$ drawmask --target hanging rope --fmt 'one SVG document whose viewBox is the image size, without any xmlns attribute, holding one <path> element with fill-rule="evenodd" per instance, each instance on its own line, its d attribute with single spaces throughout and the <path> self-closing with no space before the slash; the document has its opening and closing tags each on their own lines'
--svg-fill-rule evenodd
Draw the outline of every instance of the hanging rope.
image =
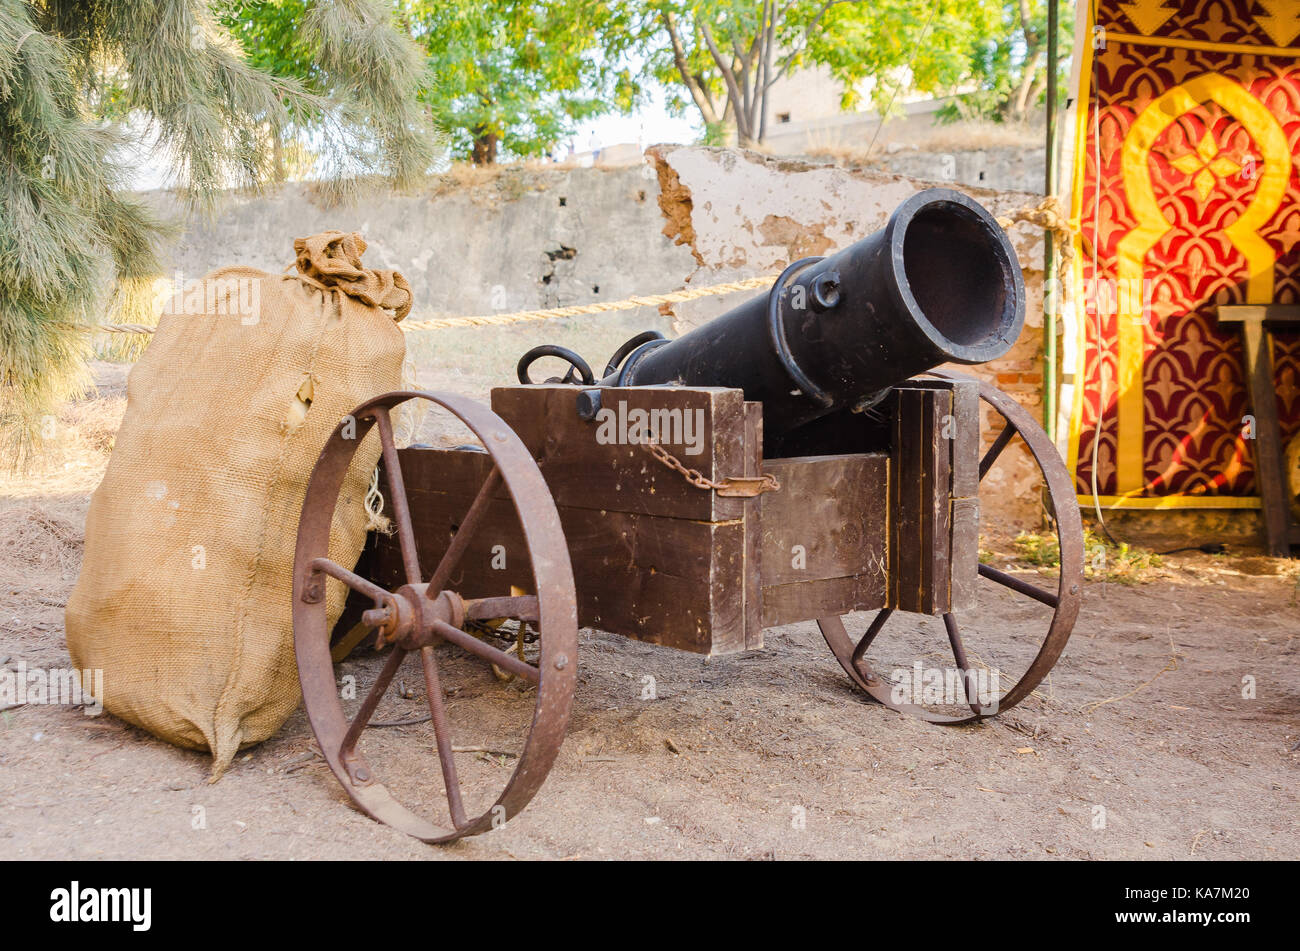
<svg viewBox="0 0 1300 951">
<path fill-rule="evenodd" d="M 770 287 L 777 275 L 766 275 L 732 282 L 657 295 L 633 296 L 622 300 L 498 314 L 453 317 L 401 322 L 398 326 L 407 332 L 516 324 L 560 318 L 629 310 L 649 306 L 657 307 L 736 292 Z M 149 325 L 133 324 L 100 324 L 84 328 L 92 332 L 150 334 L 157 328 Z"/>
<path fill-rule="evenodd" d="M 777 275 L 766 275 L 738 281 L 658 295 L 635 296 L 612 302 L 601 302 L 540 310 L 524 311 L 502 314 L 409 321 L 402 324 L 403 329 L 410 331 L 459 328 L 463 327 L 505 325 L 564 317 L 578 316 L 628 310 L 649 306 L 657 307 L 736 292 L 770 287 Z"/>
<path fill-rule="evenodd" d="M 364 509 L 367 515 L 366 532 L 376 531 L 386 535 L 393 535 L 393 526 L 391 520 L 383 514 L 384 502 L 380 488 L 378 464 L 371 472 L 369 484 L 364 500 Z"/>
<path fill-rule="evenodd" d="M 1055 239 L 1057 252 L 1059 256 L 1058 275 L 1063 283 L 1069 272 L 1073 256 L 1073 232 L 1069 226 L 1067 214 L 1056 196 L 1047 196 L 1035 205 L 1018 209 L 1009 215 L 997 218 L 998 224 L 1007 230 L 1017 222 L 1028 222 L 1051 234 Z"/>
</svg>

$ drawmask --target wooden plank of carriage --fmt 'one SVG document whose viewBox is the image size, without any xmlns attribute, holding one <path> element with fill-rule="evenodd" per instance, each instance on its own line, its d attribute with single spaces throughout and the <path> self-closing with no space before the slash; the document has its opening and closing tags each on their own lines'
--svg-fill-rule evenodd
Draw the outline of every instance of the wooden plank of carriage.
<svg viewBox="0 0 1300 951">
<path fill-rule="evenodd" d="M 717 522 L 559 504 L 558 509 L 572 561 L 580 622 L 585 626 L 694 652 L 719 654 L 746 648 L 744 600 L 735 596 L 744 589 L 745 525 L 739 518 Z M 412 448 L 399 451 L 422 569 L 428 573 L 436 565 L 492 464 L 486 453 L 453 449 Z M 512 586 L 533 591 L 532 566 L 514 508 L 504 490 L 493 500 L 449 585 L 467 598 L 508 594 Z M 395 539 L 381 539 L 371 571 L 380 585 L 400 584 L 401 560 Z"/>
<path fill-rule="evenodd" d="M 896 388 L 890 398 L 893 404 L 895 425 L 889 484 L 895 521 L 890 532 L 891 606 L 904 611 L 933 614 L 950 610 L 951 484 L 951 449 L 944 435 L 945 417 L 952 417 L 952 392 L 944 389 L 904 386 Z"/>
<path fill-rule="evenodd" d="M 762 539 L 763 625 L 772 626 L 885 606 L 887 575 L 887 525 L 888 457 L 881 452 L 764 460 L 764 471 L 777 477 L 783 489 L 762 496 Z"/>
<path fill-rule="evenodd" d="M 939 570 L 947 574 L 950 591 L 950 611 L 974 608 L 978 575 L 979 539 L 979 459 L 981 448 L 981 418 L 978 380 L 973 379 L 947 380 L 928 378 L 912 378 L 902 385 L 913 389 L 934 389 L 952 392 L 951 418 L 943 422 L 938 434 L 947 442 L 950 472 L 949 563 Z"/>
<path fill-rule="evenodd" d="M 591 421 L 578 418 L 576 404 L 580 388 L 569 385 L 496 387 L 492 392 L 492 407 L 518 435 L 533 454 L 558 505 L 712 521 L 743 518 L 744 499 L 724 497 L 689 483 L 681 474 L 668 468 L 630 439 L 631 414 L 654 414 L 653 419 L 677 422 L 658 434 L 661 444 L 687 467 L 714 481 L 745 474 L 744 399 L 740 390 L 708 387 L 637 387 L 601 389 L 602 407 L 610 415 Z M 681 442 L 689 418 L 691 446 Z"/>
</svg>

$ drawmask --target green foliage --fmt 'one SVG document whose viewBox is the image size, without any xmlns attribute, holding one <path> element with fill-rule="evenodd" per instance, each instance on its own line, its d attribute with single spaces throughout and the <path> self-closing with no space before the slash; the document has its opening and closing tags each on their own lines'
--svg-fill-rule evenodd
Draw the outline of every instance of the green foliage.
<svg viewBox="0 0 1300 951">
<path fill-rule="evenodd" d="M 570 0 L 564 3 L 523 0 L 397 0 L 402 21 L 428 54 L 432 83 L 425 99 L 440 127 L 449 134 L 455 151 L 481 162 L 495 161 L 497 142 L 511 155 L 540 156 L 573 132 L 575 123 L 612 110 L 630 111 L 642 91 L 631 70 L 620 62 L 628 43 L 626 11 L 613 4 L 591 0 Z"/>
<path fill-rule="evenodd" d="M 1158 554 L 1137 546 L 1130 546 L 1126 541 L 1113 545 L 1095 536 L 1089 530 L 1085 534 L 1085 577 L 1128 585 L 1142 583 L 1150 579 L 1151 572 L 1163 566 L 1163 558 Z"/>
<path fill-rule="evenodd" d="M 847 109 L 863 107 L 857 87 L 866 79 L 874 79 L 868 94 L 871 106 L 882 112 L 890 108 L 898 94 L 917 92 L 940 95 L 951 92 L 969 79 L 969 47 L 988 29 L 990 0 L 937 0 L 924 4 L 895 0 L 881 3 L 833 6 L 827 13 L 823 27 L 812 39 L 805 59 L 827 66 L 844 88 L 841 106 Z"/>
<path fill-rule="evenodd" d="M 706 122 L 699 144 L 707 146 L 718 147 L 725 146 L 728 139 L 728 129 L 722 121 Z"/>
<path fill-rule="evenodd" d="M 964 40 L 963 57 L 968 69 L 965 85 L 975 87 L 939 111 L 939 121 L 979 118 L 997 121 L 1022 120 L 1032 108 L 1044 101 L 1047 61 L 1047 0 L 1001 0 L 985 4 L 985 15 Z M 1073 4 L 1062 2 L 1059 7 L 1058 26 L 1058 106 L 1066 100 L 1068 83 L 1068 57 L 1071 51 L 1074 17 Z"/>
<path fill-rule="evenodd" d="M 694 108 L 702 119 L 705 143 L 720 144 L 733 132 L 744 145 L 763 141 L 767 131 L 765 91 L 797 69 L 824 66 L 843 87 L 842 107 L 890 110 L 900 94 L 960 95 L 940 116 L 1020 119 L 1041 98 L 1045 77 L 1046 0 L 781 0 L 392 0 L 400 20 L 427 52 L 431 77 L 423 98 L 459 154 L 492 161 L 499 143 L 510 155 L 540 155 L 572 132 L 575 123 L 607 111 L 629 111 L 652 80 L 669 89 L 668 108 L 678 114 Z M 311 56 L 294 37 L 292 7 L 302 7 L 304 0 L 239 3 L 253 27 L 240 35 L 256 63 L 317 90 Z M 1068 55 L 1072 14 L 1065 4 L 1060 17 L 1061 57 Z"/>
<path fill-rule="evenodd" d="M 156 138 L 156 153 L 171 161 L 181 193 L 192 208 L 210 209 L 223 188 L 260 185 L 271 179 L 279 143 L 308 131 L 319 160 L 314 170 L 340 198 L 364 176 L 382 174 L 401 186 L 425 175 L 437 153 L 431 124 L 417 100 L 424 61 L 415 45 L 392 26 L 390 10 L 380 0 L 326 0 L 286 5 L 283 35 L 296 37 L 282 55 L 311 58 L 310 83 L 268 74 L 250 64 L 213 12 L 230 15 L 237 5 L 196 0 L 0 0 L 0 261 L 0 435 L 13 458 L 31 452 L 55 403 L 83 386 L 91 339 L 84 325 L 98 321 L 104 289 L 113 290 L 107 317 L 122 322 L 151 322 L 152 280 L 160 271 L 155 249 L 166 227 L 124 189 L 128 176 L 115 162 L 127 134 L 104 120 L 129 118 Z"/>
<path fill-rule="evenodd" d="M 224 26 L 236 40 L 249 69 L 264 82 L 281 90 L 281 110 L 268 115 L 270 145 L 277 148 L 288 142 L 308 140 L 319 150 L 319 173 L 334 189 L 336 199 L 350 198 L 359 176 L 380 170 L 399 188 L 419 183 L 437 157 L 431 121 L 419 101 L 427 80 L 423 53 L 399 28 L 385 0 L 216 0 L 212 4 Z M 263 140 L 263 154 L 268 162 L 272 156 Z M 263 167 L 262 172 L 282 171 Z"/>
<path fill-rule="evenodd" d="M 1060 561 L 1059 541 L 1055 535 L 1044 536 L 1037 533 L 1021 532 L 1013 540 L 1012 544 L 1018 560 L 1027 564 L 1043 567 L 1059 567 Z"/>
<path fill-rule="evenodd" d="M 613 110 L 630 111 L 642 93 L 641 84 L 621 59 L 629 43 L 624 8 L 598 0 L 393 0 L 392 8 L 401 26 L 424 54 L 418 68 L 424 78 L 418 99 L 448 137 L 455 153 L 484 162 L 496 159 L 498 143 L 509 155 L 540 156 L 573 132 L 576 122 Z M 308 91 L 321 92 L 329 85 L 317 51 L 299 29 L 307 3 L 303 0 L 229 0 L 224 18 L 244 46 L 251 63 L 274 74 L 300 82 Z"/>
<path fill-rule="evenodd" d="M 327 78 L 300 28 L 310 7 L 309 0 L 227 0 L 213 6 L 221 22 L 239 42 L 247 62 L 254 68 L 272 75 L 295 79 L 309 92 L 319 95 L 326 93 Z M 303 121 L 310 121 L 318 116 L 313 113 L 296 117 Z"/>
<path fill-rule="evenodd" d="M 1131 585 L 1149 580 L 1150 573 L 1164 564 L 1160 554 L 1123 542 L 1116 545 L 1086 529 L 1084 536 L 1084 573 L 1089 579 Z M 1040 567 L 1057 568 L 1060 564 L 1059 542 L 1054 534 L 1045 536 L 1036 533 L 1020 532 L 1012 542 L 1018 562 Z"/>
<path fill-rule="evenodd" d="M 680 114 L 694 105 L 702 118 L 708 141 L 717 141 L 721 129 L 734 129 L 742 145 L 761 141 L 764 135 L 766 91 L 804 61 L 817 61 L 808 54 L 820 35 L 829 3 L 795 0 L 779 5 L 773 0 L 758 3 L 735 0 L 705 0 L 699 3 L 682 0 L 636 0 L 623 4 L 645 74 L 670 89 L 669 109 Z"/>
<path fill-rule="evenodd" d="M 83 328 L 98 297 L 105 259 L 129 281 L 157 268 L 151 247 L 159 228 L 143 204 L 122 194 L 125 172 L 110 159 L 121 138 L 111 130 L 88 121 L 85 105 L 69 78 L 77 71 L 79 55 L 72 43 L 42 31 L 41 20 L 50 13 L 13 0 L 0 0 L 0 262 L 0 416 L 0 448 L 11 462 L 29 453 L 56 401 L 80 390 L 85 384 L 84 364 L 91 347 Z"/>
<path fill-rule="evenodd" d="M 648 74 L 675 90 L 669 104 L 679 112 L 695 105 L 708 128 L 721 123 L 734 128 L 742 144 L 762 141 L 766 134 L 764 92 L 794 69 L 822 66 L 842 85 L 842 108 L 862 108 L 864 95 L 882 113 L 894 107 L 898 94 L 963 95 L 945 115 L 973 114 L 1019 119 L 1041 95 L 1045 65 L 1046 0 L 934 0 L 923 4 L 908 0 L 789 0 L 783 3 L 745 0 L 638 0 L 627 4 Z M 1061 10 L 1061 56 L 1068 54 L 1071 13 L 1067 6 Z M 1021 9 L 1027 11 L 1028 29 L 1021 25 Z"/>
</svg>

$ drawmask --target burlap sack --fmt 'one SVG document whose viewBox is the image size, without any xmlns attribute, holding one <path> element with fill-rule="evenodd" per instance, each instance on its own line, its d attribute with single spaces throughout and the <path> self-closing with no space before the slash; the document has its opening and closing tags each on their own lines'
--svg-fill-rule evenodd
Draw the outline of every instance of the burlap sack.
<svg viewBox="0 0 1300 951">
<path fill-rule="evenodd" d="M 105 709 L 178 746 L 212 750 L 215 780 L 242 747 L 269 738 L 300 700 L 291 626 L 292 567 L 298 519 L 309 475 L 330 432 L 359 402 L 400 386 L 405 347 L 397 322 L 409 312 L 412 296 L 401 274 L 363 269 L 361 236 L 330 232 L 294 241 L 299 277 L 236 267 L 216 271 L 172 298 L 146 351 L 128 377 L 128 407 L 104 478 L 89 506 L 83 567 L 66 611 L 67 645 L 76 668 L 102 669 Z M 361 552 L 368 520 L 363 497 L 381 449 L 373 431 L 361 445 L 345 484 L 331 534 L 331 557 L 350 567 Z M 332 624 L 342 611 L 345 591 L 331 582 L 327 601 Z"/>
</svg>

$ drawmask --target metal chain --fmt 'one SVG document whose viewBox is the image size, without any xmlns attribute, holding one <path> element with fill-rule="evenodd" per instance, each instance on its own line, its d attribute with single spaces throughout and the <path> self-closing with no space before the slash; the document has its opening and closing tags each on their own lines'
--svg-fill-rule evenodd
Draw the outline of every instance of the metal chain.
<svg viewBox="0 0 1300 951">
<path fill-rule="evenodd" d="M 648 440 L 637 443 L 646 451 L 668 468 L 681 474 L 688 483 L 702 489 L 718 491 L 720 495 L 731 497 L 752 497 L 780 489 L 780 483 L 773 475 L 767 474 L 757 477 L 727 477 L 719 481 L 713 481 L 697 470 L 686 466 L 658 443 Z"/>
</svg>

